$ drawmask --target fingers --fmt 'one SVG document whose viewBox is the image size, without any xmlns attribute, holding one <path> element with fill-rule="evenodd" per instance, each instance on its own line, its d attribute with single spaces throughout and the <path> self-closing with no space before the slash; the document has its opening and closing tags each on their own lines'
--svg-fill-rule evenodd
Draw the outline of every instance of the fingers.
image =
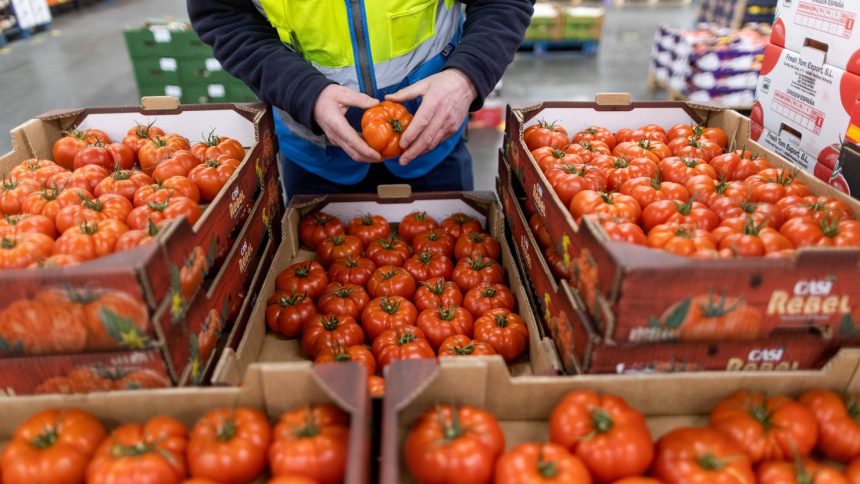
<svg viewBox="0 0 860 484">
<path fill-rule="evenodd" d="M 408 147 L 400 158 L 400 164 L 405 165 L 420 156 L 436 147 L 449 133 L 449 128 L 447 125 L 447 117 L 445 113 L 437 112 L 436 114 L 426 127 L 419 133 L 414 141 Z"/>
<path fill-rule="evenodd" d="M 368 162 L 382 162 L 381 155 L 370 147 L 358 134 L 346 120 L 343 116 L 339 116 L 335 115 L 328 119 L 326 125 L 322 126 L 327 135 L 332 142 L 340 147 L 355 161 Z"/>
<path fill-rule="evenodd" d="M 415 115 L 401 136 L 400 147 L 405 149 L 410 147 L 424 130 L 429 126 L 436 111 L 437 104 L 434 100 L 427 98 L 419 107 Z"/>
<path fill-rule="evenodd" d="M 368 109 L 379 104 L 379 100 L 371 97 L 363 93 L 344 88 L 338 100 L 344 106 L 356 107 L 362 109 Z"/>
<path fill-rule="evenodd" d="M 429 81 L 425 79 L 406 87 L 392 94 L 386 95 L 386 100 L 400 103 L 412 100 L 425 94 L 429 85 Z"/>
</svg>

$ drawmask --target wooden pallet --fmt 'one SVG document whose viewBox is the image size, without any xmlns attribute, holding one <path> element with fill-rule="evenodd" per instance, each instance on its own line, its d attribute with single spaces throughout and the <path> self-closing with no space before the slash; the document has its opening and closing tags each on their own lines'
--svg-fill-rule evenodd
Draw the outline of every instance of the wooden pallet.
<svg viewBox="0 0 860 484">
<path fill-rule="evenodd" d="M 574 40 L 562 40 L 558 41 L 550 40 L 527 40 L 522 43 L 518 50 L 521 52 L 530 52 L 539 56 L 556 53 L 579 53 L 586 55 L 593 56 L 597 54 L 599 47 L 599 40 L 584 41 Z"/>
</svg>

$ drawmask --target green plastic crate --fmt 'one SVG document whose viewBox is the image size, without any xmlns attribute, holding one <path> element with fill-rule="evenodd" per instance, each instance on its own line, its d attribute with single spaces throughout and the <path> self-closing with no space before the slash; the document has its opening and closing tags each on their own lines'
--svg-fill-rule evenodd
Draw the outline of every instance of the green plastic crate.
<svg viewBox="0 0 860 484">
<path fill-rule="evenodd" d="M 125 30 L 124 35 L 129 54 L 132 59 L 167 57 L 173 57 L 173 47 L 172 43 L 173 33 L 165 29 L 159 29 L 140 28 Z"/>
<path fill-rule="evenodd" d="M 204 59 L 213 57 L 212 50 L 210 46 L 202 42 L 192 29 L 187 31 L 182 31 L 174 32 L 172 38 L 173 52 L 176 57 L 184 59 Z"/>
<path fill-rule="evenodd" d="M 179 64 L 176 58 L 169 57 L 162 57 L 158 58 L 153 58 L 137 59 L 133 61 L 133 67 L 138 85 L 178 85 L 182 84 L 179 73 Z"/>
<path fill-rule="evenodd" d="M 180 59 L 179 66 L 179 76 L 183 84 L 190 85 L 208 84 L 231 83 L 238 82 L 235 78 L 222 69 L 220 63 L 211 56 L 207 58 L 192 59 L 188 58 Z"/>
</svg>

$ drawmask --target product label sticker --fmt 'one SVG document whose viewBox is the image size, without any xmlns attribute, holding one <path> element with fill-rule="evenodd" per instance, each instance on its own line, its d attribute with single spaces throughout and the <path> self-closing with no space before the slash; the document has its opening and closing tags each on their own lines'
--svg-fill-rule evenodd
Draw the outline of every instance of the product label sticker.
<svg viewBox="0 0 860 484">
<path fill-rule="evenodd" d="M 854 28 L 856 15 L 854 13 L 838 9 L 837 7 L 830 5 L 818 5 L 812 2 L 803 1 L 798 4 L 797 12 L 793 21 L 797 25 L 820 31 L 828 34 L 845 38 L 850 38 Z"/>
<path fill-rule="evenodd" d="M 155 42 L 160 43 L 169 43 L 171 40 L 171 35 L 170 31 L 164 28 L 156 27 L 151 27 L 150 30 L 153 34 Z"/>
<path fill-rule="evenodd" d="M 167 72 L 175 72 L 177 69 L 177 63 L 176 59 L 172 58 L 160 58 L 159 60 L 160 70 Z"/>
<path fill-rule="evenodd" d="M 179 86 L 167 85 L 169 86 L 165 86 L 165 95 L 174 97 L 179 98 L 181 98 L 182 94 L 182 88 Z"/>
<path fill-rule="evenodd" d="M 221 71 L 222 67 L 220 63 L 217 59 L 211 58 L 205 59 L 205 69 L 210 72 Z"/>
<path fill-rule="evenodd" d="M 208 85 L 208 94 L 210 98 L 220 98 L 225 97 L 225 86 L 218 84 Z"/>
</svg>

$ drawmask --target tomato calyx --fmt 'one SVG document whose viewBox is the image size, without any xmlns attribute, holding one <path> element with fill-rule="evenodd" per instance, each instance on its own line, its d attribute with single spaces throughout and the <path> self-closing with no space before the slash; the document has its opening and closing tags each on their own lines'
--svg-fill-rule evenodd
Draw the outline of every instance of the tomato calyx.
<svg viewBox="0 0 860 484">
<path fill-rule="evenodd" d="M 419 283 L 421 285 L 427 288 L 433 295 L 437 296 L 441 296 L 444 292 L 446 288 L 444 279 L 440 279 L 436 281 L 436 282 L 432 284 L 427 281 L 423 281 Z"/>
<path fill-rule="evenodd" d="M 462 226 L 474 220 L 473 218 L 463 214 L 458 214 L 454 216 L 453 220 L 456 225 L 461 226 Z"/>
<path fill-rule="evenodd" d="M 154 211 L 158 212 L 162 212 L 168 208 L 170 199 L 169 196 L 165 201 L 161 202 L 152 201 L 147 203 L 147 206 Z"/>
<path fill-rule="evenodd" d="M 846 395 L 844 403 L 846 410 L 849 416 L 856 422 L 860 422 L 860 405 L 854 395 Z"/>
<path fill-rule="evenodd" d="M 144 455 L 153 451 L 153 446 L 143 442 L 139 442 L 131 445 L 114 444 L 111 448 L 111 455 L 116 458 L 131 457 L 138 457 Z"/>
<path fill-rule="evenodd" d="M 336 330 L 339 326 L 340 322 L 337 315 L 331 315 L 328 317 L 322 316 L 322 327 L 327 331 L 332 331 Z"/>
<path fill-rule="evenodd" d="M 344 362 L 353 361 L 348 351 L 344 348 L 342 344 L 338 344 L 336 348 L 332 350 L 332 357 L 334 361 L 339 362 Z"/>
<path fill-rule="evenodd" d="M 17 242 L 15 239 L 11 239 L 4 236 L 0 241 L 0 249 L 6 250 L 10 250 L 15 248 L 17 246 Z"/>
<path fill-rule="evenodd" d="M 31 445 L 33 448 L 42 450 L 53 446 L 57 442 L 59 435 L 58 430 L 53 427 L 47 427 L 43 432 L 38 435 L 31 441 Z"/>
<path fill-rule="evenodd" d="M 210 147 L 215 146 L 221 142 L 221 138 L 216 134 L 214 129 L 207 135 L 203 136 L 203 140 L 201 141 L 205 146 Z"/>
<path fill-rule="evenodd" d="M 338 246 L 344 245 L 343 244 L 345 240 L 343 234 L 339 234 L 334 236 L 329 237 L 329 239 L 335 247 L 340 247 Z"/>
<path fill-rule="evenodd" d="M 85 133 L 81 131 L 74 127 L 70 128 L 70 129 L 62 131 L 62 133 L 64 136 L 76 138 L 80 140 L 85 140 L 87 137 Z"/>
<path fill-rule="evenodd" d="M 235 420 L 228 420 L 222 421 L 220 425 L 216 429 L 216 437 L 218 440 L 223 442 L 232 440 L 235 436 L 237 432 L 237 426 Z"/>
<path fill-rule="evenodd" d="M 276 303 L 283 308 L 287 307 L 291 307 L 296 305 L 302 303 L 307 297 L 305 293 L 297 294 L 296 295 L 294 291 L 293 294 L 289 296 L 281 294 Z"/>
<path fill-rule="evenodd" d="M 299 278 L 305 278 L 309 276 L 311 269 L 311 267 L 309 263 L 307 266 L 296 268 L 294 272 L 294 275 Z"/>
<path fill-rule="evenodd" d="M 353 291 L 353 288 L 342 285 L 329 292 L 329 294 L 340 298 L 345 299 L 349 298 Z"/>
<path fill-rule="evenodd" d="M 824 236 L 832 239 L 839 235 L 839 220 L 834 220 L 828 210 L 826 215 L 822 217 L 819 223 L 820 229 Z"/>
<path fill-rule="evenodd" d="M 203 164 L 210 168 L 214 168 L 216 169 L 221 166 L 222 163 L 219 160 L 215 159 L 210 159 L 208 158 L 204 160 Z"/>
<path fill-rule="evenodd" d="M 334 217 L 330 217 L 326 214 L 316 213 L 314 217 L 313 221 L 316 226 L 323 227 L 332 221 Z"/>
<path fill-rule="evenodd" d="M 150 138 L 150 140 L 155 144 L 156 148 L 160 148 L 166 146 L 167 146 L 167 142 L 162 137 L 158 136 L 154 137 L 156 138 Z"/>
<path fill-rule="evenodd" d="M 709 452 L 707 452 L 696 457 L 696 461 L 700 468 L 704 470 L 711 471 L 717 471 L 721 470 L 726 467 L 729 463 L 729 461 L 725 459 L 720 459 L 716 456 Z"/>
<path fill-rule="evenodd" d="M 379 239 L 379 245 L 385 250 L 393 250 L 395 247 L 395 241 L 391 239 L 386 239 L 382 238 L 384 239 Z"/>
<path fill-rule="evenodd" d="M 493 287 L 492 286 L 488 286 L 488 287 L 483 288 L 480 293 L 482 297 L 487 298 L 492 298 L 496 296 L 497 290 Z"/>
<path fill-rule="evenodd" d="M 698 160 L 698 159 L 690 157 L 683 157 L 679 159 L 683 162 L 686 167 L 690 168 L 694 168 L 700 164 Z"/>
<path fill-rule="evenodd" d="M 468 263 L 469 267 L 473 270 L 478 271 L 491 267 L 494 261 L 492 259 L 486 258 L 483 256 L 479 256 L 477 257 L 470 257 Z"/>
<path fill-rule="evenodd" d="M 345 260 L 344 261 L 345 266 L 350 269 L 352 269 L 359 266 L 357 265 L 359 265 L 357 261 L 352 258 L 352 256 L 347 256 Z"/>
<path fill-rule="evenodd" d="M 543 445 L 541 445 L 536 466 L 538 472 L 543 478 L 548 479 L 552 479 L 556 477 L 559 473 L 558 468 L 555 462 L 551 461 L 546 461 L 544 458 L 544 450 Z"/>
<path fill-rule="evenodd" d="M 132 172 L 131 170 L 124 170 L 120 169 L 117 164 L 117 166 L 112 174 L 112 178 L 116 181 L 121 181 L 130 179 Z"/>
<path fill-rule="evenodd" d="M 46 187 L 40 192 L 40 196 L 47 201 L 51 201 L 56 200 L 62 191 L 55 183 L 53 187 Z"/>
<path fill-rule="evenodd" d="M 90 236 L 96 234 L 98 231 L 98 222 L 85 222 L 79 225 L 79 229 L 81 233 Z"/>
<path fill-rule="evenodd" d="M 320 432 L 319 426 L 314 418 L 312 409 L 309 406 L 305 411 L 305 424 L 293 431 L 293 436 L 300 439 L 316 437 Z"/>
<path fill-rule="evenodd" d="M 630 162 L 627 158 L 619 157 L 615 157 L 613 161 L 614 163 L 614 167 L 617 169 L 623 169 L 628 167 Z"/>
<path fill-rule="evenodd" d="M 389 280 L 393 278 L 399 273 L 398 268 L 394 267 L 391 271 L 387 272 L 383 272 L 380 274 L 383 280 L 385 281 Z"/>
<path fill-rule="evenodd" d="M 390 119 L 389 122 L 391 126 L 393 131 L 397 133 L 401 133 L 405 130 L 404 129 L 399 119 Z"/>
<path fill-rule="evenodd" d="M 384 312 L 390 315 L 396 314 L 399 310 L 401 305 L 400 302 L 385 295 L 380 301 L 379 308 Z"/>
<path fill-rule="evenodd" d="M 10 177 L 4 176 L 2 181 L 2 185 L 0 188 L 4 191 L 10 191 L 16 188 L 20 183 L 20 181 Z"/>
<path fill-rule="evenodd" d="M 468 345 L 462 346 L 458 346 L 456 345 L 451 347 L 451 351 L 458 356 L 466 356 L 470 355 L 474 352 L 475 348 L 474 343 L 470 342 Z"/>
<path fill-rule="evenodd" d="M 760 232 L 766 225 L 766 221 L 762 221 L 760 224 L 756 224 L 752 216 L 748 216 L 745 220 L 744 225 L 741 232 L 745 235 L 759 236 Z"/>
<path fill-rule="evenodd" d="M 150 130 L 154 125 L 155 121 L 154 121 L 146 125 L 144 125 L 137 123 L 135 129 L 135 135 L 143 139 L 150 139 Z"/>
<path fill-rule="evenodd" d="M 374 220 L 372 215 L 370 214 L 365 214 L 361 216 L 360 220 L 362 225 L 365 226 L 370 226 L 374 225 Z"/>
<path fill-rule="evenodd" d="M 494 317 L 494 320 L 497 327 L 502 328 L 506 328 L 508 325 L 508 320 L 507 315 L 503 314 L 499 314 Z"/>
<path fill-rule="evenodd" d="M 148 218 L 148 222 L 146 230 L 146 234 L 151 237 L 155 237 L 159 234 L 161 230 L 158 226 L 158 225 L 153 222 L 151 218 Z"/>
<path fill-rule="evenodd" d="M 407 329 L 401 332 L 398 332 L 397 337 L 396 343 L 399 347 L 413 342 L 417 340 L 418 336 L 410 329 Z"/>
<path fill-rule="evenodd" d="M 686 202 L 682 203 L 676 202 L 677 210 L 679 214 L 686 216 L 690 214 L 695 200 L 695 196 L 691 196 L 690 200 Z"/>
<path fill-rule="evenodd" d="M 418 259 L 423 266 L 429 266 L 436 254 L 430 251 L 426 246 L 425 249 L 418 255 Z"/>
<path fill-rule="evenodd" d="M 427 216 L 426 212 L 422 211 L 418 211 L 414 213 L 414 218 L 419 221 L 424 221 Z"/>
<path fill-rule="evenodd" d="M 453 321 L 456 314 L 456 307 L 448 305 L 449 306 L 444 306 L 440 305 L 437 305 L 437 312 L 439 320 L 448 321 Z"/>
<path fill-rule="evenodd" d="M 458 409 L 455 405 L 451 405 L 451 418 L 450 422 L 447 422 L 442 411 L 437 407 L 437 413 L 439 421 L 439 426 L 441 427 L 443 439 L 448 443 L 450 443 L 464 435 L 466 430 L 462 425 L 460 421 Z"/>
</svg>

